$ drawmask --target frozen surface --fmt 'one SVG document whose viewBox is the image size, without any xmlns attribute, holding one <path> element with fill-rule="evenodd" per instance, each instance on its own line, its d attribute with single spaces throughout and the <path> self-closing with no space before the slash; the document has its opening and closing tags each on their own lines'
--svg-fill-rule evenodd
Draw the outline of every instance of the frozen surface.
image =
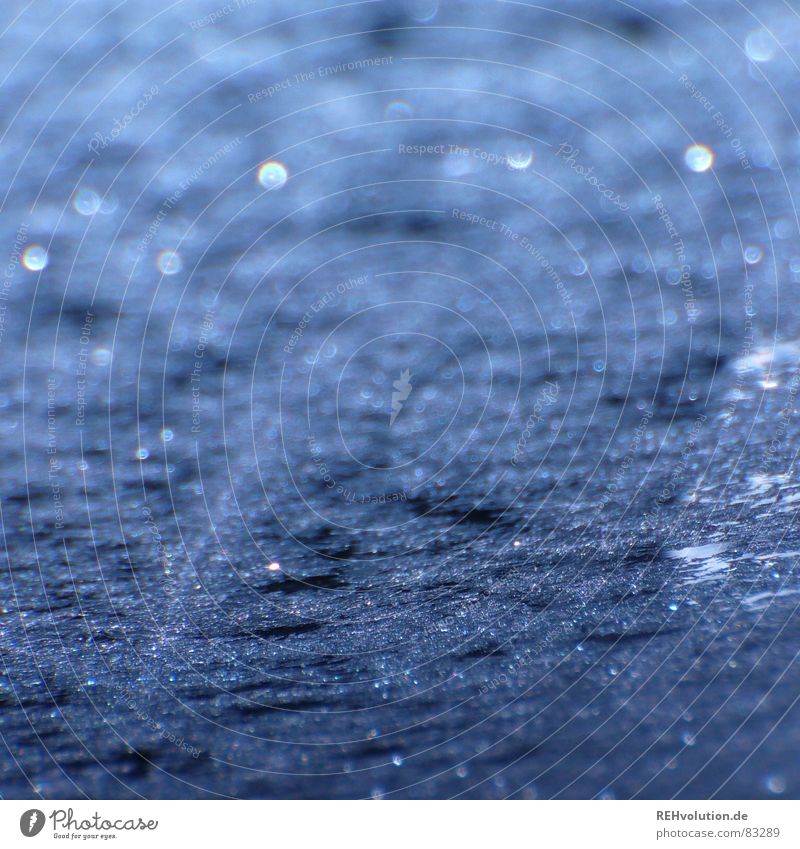
<svg viewBox="0 0 800 849">
<path fill-rule="evenodd" d="M 0 571 L 0 791 L 4 797 L 798 797 L 800 595 L 797 456 L 800 349 L 797 96 L 800 19 L 781 2 L 551 2 L 362 2 L 330 9 L 303 2 L 131 2 L 10 2 L 0 12 L 2 231 L 2 567 Z M 713 168 L 699 172 L 705 153 L 684 154 L 695 143 L 713 151 Z"/>
</svg>

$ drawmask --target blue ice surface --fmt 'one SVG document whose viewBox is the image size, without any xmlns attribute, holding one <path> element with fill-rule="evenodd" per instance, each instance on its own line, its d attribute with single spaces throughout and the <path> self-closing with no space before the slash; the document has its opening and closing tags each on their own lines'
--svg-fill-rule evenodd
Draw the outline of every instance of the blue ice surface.
<svg viewBox="0 0 800 849">
<path fill-rule="evenodd" d="M 0 793 L 5 797 L 496 798 L 797 798 L 798 682 L 797 472 L 798 302 L 797 16 L 782 4 L 561 2 L 550 4 L 455 2 L 263 3 L 46 2 L 2 6 L 2 318 L 3 564 L 0 574 Z"/>
</svg>

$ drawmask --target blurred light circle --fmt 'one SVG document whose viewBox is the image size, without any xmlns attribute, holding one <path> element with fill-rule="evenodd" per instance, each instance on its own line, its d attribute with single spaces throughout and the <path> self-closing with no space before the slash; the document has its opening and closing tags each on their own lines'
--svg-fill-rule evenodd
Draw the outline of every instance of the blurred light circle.
<svg viewBox="0 0 800 849">
<path fill-rule="evenodd" d="M 102 347 L 98 347 L 91 353 L 91 360 L 94 365 L 101 366 L 106 366 L 110 363 L 111 357 L 111 353 L 109 349 Z"/>
<path fill-rule="evenodd" d="M 667 270 L 665 277 L 668 284 L 673 285 L 678 285 L 681 279 L 681 269 L 674 267 L 672 267 Z"/>
<path fill-rule="evenodd" d="M 778 43 L 772 34 L 767 29 L 759 29 L 750 33 L 745 40 L 745 50 L 748 58 L 755 62 L 767 62 L 774 58 L 778 47 Z"/>
<path fill-rule="evenodd" d="M 570 273 L 576 276 L 582 276 L 587 273 L 588 267 L 585 261 L 582 258 L 578 257 L 572 260 L 569 265 Z"/>
<path fill-rule="evenodd" d="M 439 5 L 438 0 L 407 0 L 406 7 L 410 16 L 415 20 L 419 22 L 427 22 L 433 19 L 437 14 Z"/>
<path fill-rule="evenodd" d="M 101 197 L 94 191 L 90 189 L 81 188 L 75 194 L 73 198 L 73 208 L 80 214 L 86 216 L 93 216 L 101 209 Z"/>
<path fill-rule="evenodd" d="M 285 184 L 288 178 L 288 173 L 284 165 L 277 161 L 269 161 L 264 163 L 259 167 L 258 174 L 258 182 L 265 188 L 269 190 L 280 188 Z"/>
<path fill-rule="evenodd" d="M 506 155 L 506 161 L 509 167 L 513 170 L 525 170 L 530 166 L 533 160 L 533 153 L 530 147 L 524 143 L 520 143 L 513 146 Z"/>
<path fill-rule="evenodd" d="M 119 207 L 118 199 L 112 195 L 108 195 L 101 200 L 99 211 L 101 214 L 108 215 L 112 214 Z"/>
<path fill-rule="evenodd" d="M 714 155 L 711 149 L 705 145 L 692 145 L 685 150 L 684 159 L 687 166 L 693 171 L 698 173 L 707 171 L 713 165 L 714 159 Z"/>
<path fill-rule="evenodd" d="M 48 265 L 49 259 L 48 254 L 44 247 L 38 244 L 32 244 L 25 249 L 22 256 L 22 261 L 25 268 L 31 271 L 38 271 L 42 270 Z"/>
<path fill-rule="evenodd" d="M 173 275 L 178 273 L 182 268 L 182 260 L 178 253 L 171 251 L 161 251 L 158 256 L 157 265 L 162 274 L 167 275 Z"/>
<path fill-rule="evenodd" d="M 413 115 L 413 111 L 410 105 L 405 100 L 393 100 L 386 107 L 384 114 L 385 120 L 409 120 Z"/>
<path fill-rule="evenodd" d="M 761 247 L 757 245 L 748 245 L 744 251 L 744 258 L 747 264 L 754 265 L 760 262 L 764 255 Z"/>
<path fill-rule="evenodd" d="M 783 794 L 786 789 L 786 780 L 780 775 L 769 775 L 765 780 L 765 784 L 770 793 L 777 795 Z"/>
</svg>

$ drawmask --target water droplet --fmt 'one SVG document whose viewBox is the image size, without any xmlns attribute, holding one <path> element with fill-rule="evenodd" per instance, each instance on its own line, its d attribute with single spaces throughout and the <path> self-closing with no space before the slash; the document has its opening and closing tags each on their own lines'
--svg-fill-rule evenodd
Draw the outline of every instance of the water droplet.
<svg viewBox="0 0 800 849">
<path fill-rule="evenodd" d="M 577 258 L 570 262 L 569 271 L 575 276 L 583 276 L 588 270 L 588 266 L 584 260 L 580 258 Z"/>
<path fill-rule="evenodd" d="M 136 459 L 141 460 L 146 460 L 149 456 L 149 451 L 145 448 L 139 447 L 135 453 Z"/>
<path fill-rule="evenodd" d="M 409 15 L 416 21 L 421 22 L 429 22 L 435 17 L 438 11 L 438 0 L 407 0 L 407 7 Z"/>
<path fill-rule="evenodd" d="M 673 40 L 669 48 L 669 55 L 674 64 L 683 67 L 690 65 L 697 59 L 697 53 L 693 48 L 686 44 Z"/>
<path fill-rule="evenodd" d="M 403 757 L 399 754 L 394 754 L 392 757 L 392 762 L 394 766 L 399 767 L 403 765 Z"/>
<path fill-rule="evenodd" d="M 161 251 L 158 256 L 157 261 L 157 265 L 162 274 L 167 275 L 173 275 L 178 273 L 182 268 L 182 260 L 178 253 L 171 251 Z"/>
<path fill-rule="evenodd" d="M 161 431 L 161 437 L 162 441 L 166 443 L 170 442 L 174 437 L 174 432 L 170 429 L 165 429 Z"/>
<path fill-rule="evenodd" d="M 101 214 L 108 215 L 112 214 L 118 207 L 118 199 L 113 195 L 108 195 L 102 199 L 99 211 Z"/>
<path fill-rule="evenodd" d="M 666 271 L 665 278 L 668 284 L 672 285 L 676 285 L 680 282 L 681 276 L 681 270 L 675 267 L 671 267 Z"/>
<path fill-rule="evenodd" d="M 468 770 L 465 766 L 461 766 L 456 769 L 456 773 L 457 777 L 462 778 L 466 778 L 468 774 Z"/>
<path fill-rule="evenodd" d="M 598 373 L 602 373 L 605 369 L 605 361 L 599 359 L 594 362 L 593 366 L 593 370 Z"/>
<path fill-rule="evenodd" d="M 25 268 L 31 271 L 38 271 L 42 270 L 48 265 L 49 259 L 47 252 L 41 245 L 36 244 L 32 244 L 25 249 L 22 256 L 22 261 Z"/>
<path fill-rule="evenodd" d="M 681 736 L 681 740 L 683 744 L 690 747 L 695 745 L 696 740 L 695 735 L 690 732 L 684 732 Z"/>
<path fill-rule="evenodd" d="M 749 59 L 755 62 L 767 62 L 774 58 L 778 48 L 778 44 L 774 36 L 767 29 L 759 29 L 750 33 L 745 40 L 745 50 Z"/>
<path fill-rule="evenodd" d="M 770 775 L 765 780 L 765 786 L 770 793 L 777 795 L 783 794 L 786 789 L 786 781 L 781 775 Z"/>
<path fill-rule="evenodd" d="M 75 193 L 73 200 L 73 208 L 80 214 L 84 216 L 93 216 L 101 209 L 101 197 L 94 191 L 90 189 L 82 188 Z"/>
<path fill-rule="evenodd" d="M 288 174 L 287 170 L 283 164 L 277 161 L 272 160 L 264 163 L 258 168 L 258 180 L 261 185 L 268 190 L 279 189 L 287 182 Z"/>
<path fill-rule="evenodd" d="M 668 607 L 670 611 L 674 612 L 678 610 L 678 604 L 674 602 L 670 603 Z"/>
<path fill-rule="evenodd" d="M 757 245 L 748 245 L 744 251 L 744 256 L 745 262 L 749 265 L 753 265 L 757 264 L 762 260 L 764 253 L 761 247 Z"/>
<path fill-rule="evenodd" d="M 91 355 L 92 363 L 98 366 L 106 366 L 110 363 L 111 357 L 111 353 L 109 349 L 103 347 L 99 347 L 94 350 Z"/>
<path fill-rule="evenodd" d="M 530 147 L 524 143 L 518 143 L 512 147 L 506 155 L 506 161 L 509 168 L 513 170 L 525 170 L 530 166 L 533 160 L 533 153 Z"/>
<path fill-rule="evenodd" d="M 413 114 L 412 108 L 406 101 L 400 100 L 393 100 L 386 106 L 384 114 L 385 120 L 393 121 L 394 120 L 407 120 L 411 118 Z"/>
<path fill-rule="evenodd" d="M 522 544 L 522 542 L 518 540 L 515 540 L 513 543 L 513 547 L 515 547 L 516 548 L 521 546 Z"/>
<path fill-rule="evenodd" d="M 453 178 L 459 178 L 471 173 L 475 170 L 475 163 L 477 160 L 473 157 L 456 153 L 452 153 L 442 159 L 442 167 L 447 176 Z"/>
<path fill-rule="evenodd" d="M 686 165 L 693 171 L 698 173 L 707 171 L 713 165 L 714 159 L 713 151 L 707 145 L 693 145 L 688 147 L 684 155 Z"/>
<path fill-rule="evenodd" d="M 776 221 L 773 227 L 773 231 L 776 237 L 780 239 L 790 238 L 794 232 L 794 226 L 790 218 L 785 218 Z"/>
</svg>

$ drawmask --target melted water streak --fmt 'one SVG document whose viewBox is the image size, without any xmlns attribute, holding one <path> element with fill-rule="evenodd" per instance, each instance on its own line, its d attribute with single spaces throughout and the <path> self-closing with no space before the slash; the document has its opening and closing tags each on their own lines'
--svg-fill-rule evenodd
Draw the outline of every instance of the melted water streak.
<svg viewBox="0 0 800 849">
<path fill-rule="evenodd" d="M 713 599 L 729 607 L 739 605 L 741 614 L 767 610 L 773 603 L 791 604 L 799 590 L 794 574 L 798 552 L 791 546 L 799 540 L 794 518 L 800 495 L 800 480 L 793 462 L 800 445 L 797 427 L 800 349 L 796 343 L 782 343 L 769 350 L 763 348 L 733 362 L 726 376 L 729 383 L 724 412 L 699 437 L 696 451 L 698 479 L 682 498 L 684 537 L 679 543 L 673 530 L 670 534 L 672 545 L 664 552 L 675 569 L 671 581 L 697 603 Z"/>
<path fill-rule="evenodd" d="M 723 544 L 707 544 L 698 546 L 691 546 L 680 549 L 667 551 L 667 556 L 680 561 L 679 566 L 682 582 L 688 585 L 694 585 L 727 578 L 732 562 L 718 556 L 727 549 Z"/>
<path fill-rule="evenodd" d="M 800 443 L 798 428 L 800 380 L 800 346 L 796 343 L 781 343 L 770 349 L 758 349 L 753 353 L 734 362 L 728 375 L 729 387 L 724 399 L 724 408 L 698 442 L 698 469 L 703 471 L 681 502 L 692 510 L 697 509 L 706 514 L 723 539 L 758 533 L 766 521 L 777 522 L 784 532 L 791 533 L 795 511 L 800 498 L 800 478 L 794 462 Z M 709 560 L 713 553 L 687 551 L 683 559 Z M 723 560 L 711 564 L 709 574 L 727 569 Z M 703 536 L 708 539 L 709 533 L 707 524 Z"/>
<path fill-rule="evenodd" d="M 746 554 L 733 556 L 725 545 L 713 543 L 668 551 L 666 555 L 677 562 L 677 584 L 691 589 L 704 585 L 711 585 L 708 589 L 715 591 L 730 605 L 738 599 L 743 609 L 749 611 L 766 610 L 778 599 L 783 599 L 800 594 L 800 590 L 795 573 L 799 552 L 795 551 L 772 554 Z"/>
</svg>

